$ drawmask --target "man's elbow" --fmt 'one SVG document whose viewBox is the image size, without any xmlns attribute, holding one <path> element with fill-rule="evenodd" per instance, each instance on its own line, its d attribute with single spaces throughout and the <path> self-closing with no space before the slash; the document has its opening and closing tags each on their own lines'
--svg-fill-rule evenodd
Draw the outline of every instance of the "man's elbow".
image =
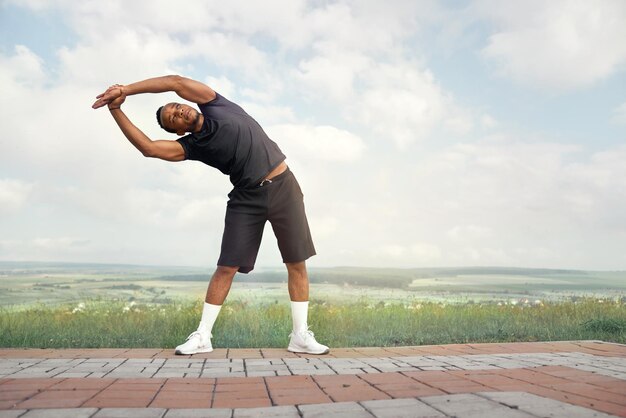
<svg viewBox="0 0 626 418">
<path fill-rule="evenodd" d="M 142 151 L 143 156 L 147 158 L 154 158 L 162 160 L 167 161 L 175 162 L 184 160 L 184 154 L 173 153 L 166 150 L 160 149 L 156 147 L 155 148 L 151 148 L 143 150 Z"/>
<path fill-rule="evenodd" d="M 185 79 L 185 78 L 179 75 L 171 75 L 167 76 L 169 82 L 173 91 L 177 91 L 181 89 L 184 83 Z"/>
<path fill-rule="evenodd" d="M 140 151 L 144 157 L 151 158 L 159 158 L 158 151 L 155 147 L 144 147 L 140 149 Z"/>
</svg>

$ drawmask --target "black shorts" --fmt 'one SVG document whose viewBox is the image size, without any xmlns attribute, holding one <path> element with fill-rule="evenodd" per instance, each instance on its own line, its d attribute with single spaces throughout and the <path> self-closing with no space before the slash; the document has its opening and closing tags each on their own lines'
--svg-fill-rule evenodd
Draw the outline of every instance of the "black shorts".
<svg viewBox="0 0 626 418">
<path fill-rule="evenodd" d="M 289 169 L 273 178 L 271 183 L 252 188 L 235 188 L 230 192 L 225 219 L 225 227 L 221 247 L 221 253 L 217 264 L 221 266 L 237 266 L 240 273 L 248 273 L 253 269 L 261 242 L 265 222 L 270 220 L 284 263 L 301 262 L 316 254 L 305 213 L 302 191 L 293 173 Z"/>
</svg>

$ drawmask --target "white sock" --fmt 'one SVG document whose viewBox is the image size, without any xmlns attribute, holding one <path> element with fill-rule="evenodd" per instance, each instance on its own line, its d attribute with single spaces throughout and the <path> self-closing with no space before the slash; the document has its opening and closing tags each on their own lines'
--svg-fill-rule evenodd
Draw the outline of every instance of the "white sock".
<svg viewBox="0 0 626 418">
<path fill-rule="evenodd" d="M 291 301 L 291 307 L 293 327 L 293 331 L 297 332 L 299 331 L 306 330 L 307 328 L 308 301 L 300 302 Z"/>
<path fill-rule="evenodd" d="M 203 311 L 200 323 L 198 329 L 200 331 L 206 333 L 210 335 L 214 324 L 219 313 L 222 305 L 213 305 L 205 302 L 203 307 Z"/>
</svg>

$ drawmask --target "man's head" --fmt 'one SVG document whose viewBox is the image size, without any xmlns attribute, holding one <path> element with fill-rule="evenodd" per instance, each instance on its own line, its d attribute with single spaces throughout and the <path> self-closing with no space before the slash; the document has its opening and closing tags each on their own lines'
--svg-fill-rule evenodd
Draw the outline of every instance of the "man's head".
<svg viewBox="0 0 626 418">
<path fill-rule="evenodd" d="M 190 106 L 178 103 L 168 103 L 157 110 L 156 114 L 157 120 L 161 128 L 171 133 L 175 133 L 179 135 L 183 135 L 188 132 L 198 132 L 201 128 L 202 114 Z"/>
</svg>

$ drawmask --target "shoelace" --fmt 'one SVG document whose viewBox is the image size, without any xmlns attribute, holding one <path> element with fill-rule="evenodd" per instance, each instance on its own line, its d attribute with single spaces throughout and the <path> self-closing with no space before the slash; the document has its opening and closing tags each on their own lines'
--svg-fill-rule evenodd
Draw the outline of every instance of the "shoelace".
<svg viewBox="0 0 626 418">
<path fill-rule="evenodd" d="M 198 335 L 202 340 L 202 335 L 200 331 L 197 330 L 193 332 L 187 337 L 186 341 L 190 339 L 196 335 Z M 212 334 L 211 335 L 210 333 L 209 338 L 212 338 Z"/>
<path fill-rule="evenodd" d="M 187 337 L 186 341 L 189 340 L 196 335 L 197 335 L 201 338 L 202 338 L 201 333 L 199 331 L 195 331 L 193 332 Z"/>
<path fill-rule="evenodd" d="M 305 340 L 309 338 L 307 337 L 314 337 L 314 333 L 309 328 L 309 326 L 307 326 L 307 329 L 300 331 L 296 332 L 301 335 L 302 335 Z M 293 332 L 289 335 L 290 339 L 294 334 L 294 332 Z"/>
</svg>

